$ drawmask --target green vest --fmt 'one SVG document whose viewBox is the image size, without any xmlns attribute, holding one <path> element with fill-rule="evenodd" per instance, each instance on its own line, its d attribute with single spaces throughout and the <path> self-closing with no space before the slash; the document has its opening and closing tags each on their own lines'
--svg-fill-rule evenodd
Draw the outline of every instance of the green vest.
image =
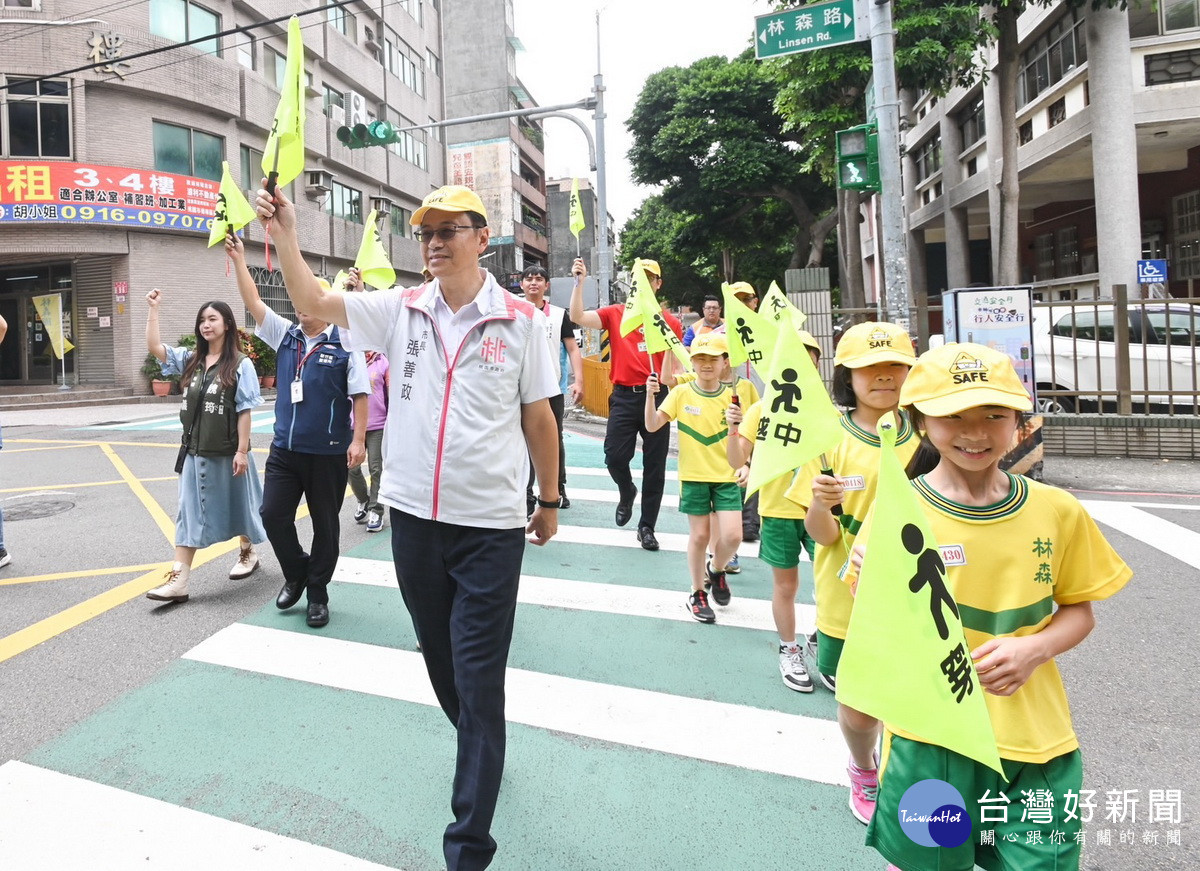
<svg viewBox="0 0 1200 871">
<path fill-rule="evenodd" d="M 189 454 L 208 457 L 215 456 L 231 456 L 236 453 L 238 445 L 236 401 L 237 381 L 229 387 L 223 387 L 216 381 L 217 367 L 210 370 L 212 377 L 205 371 L 201 360 L 185 390 L 179 418 L 186 433 L 191 429 L 188 447 Z M 246 358 L 244 354 L 238 354 L 237 366 Z"/>
</svg>

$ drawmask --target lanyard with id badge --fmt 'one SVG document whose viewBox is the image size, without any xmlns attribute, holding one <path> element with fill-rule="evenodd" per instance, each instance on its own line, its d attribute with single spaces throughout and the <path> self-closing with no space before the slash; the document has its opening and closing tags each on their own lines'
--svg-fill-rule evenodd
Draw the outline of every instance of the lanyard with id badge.
<svg viewBox="0 0 1200 871">
<path fill-rule="evenodd" d="M 302 402 L 304 397 L 303 383 L 301 379 L 303 368 L 311 356 L 319 350 L 326 343 L 318 343 L 310 350 L 298 361 L 295 378 L 291 383 L 290 391 L 291 403 L 296 404 Z"/>
</svg>

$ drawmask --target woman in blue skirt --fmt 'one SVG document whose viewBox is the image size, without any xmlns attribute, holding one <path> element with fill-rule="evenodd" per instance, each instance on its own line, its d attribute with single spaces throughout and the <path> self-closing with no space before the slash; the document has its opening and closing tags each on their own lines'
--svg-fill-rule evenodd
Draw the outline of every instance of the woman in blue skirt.
<svg viewBox="0 0 1200 871">
<path fill-rule="evenodd" d="M 147 294 L 148 312 L 146 335 L 148 350 L 161 362 L 163 375 L 180 374 L 184 397 L 180 414 L 187 449 L 180 477 L 174 562 L 162 585 L 146 593 L 149 599 L 167 602 L 188 601 L 188 576 L 197 549 L 240 536 L 241 553 L 229 576 L 235 580 L 249 575 L 259 566 L 254 544 L 267 540 L 259 515 L 263 490 L 250 452 L 250 409 L 263 403 L 252 362 L 241 352 L 233 312 L 226 303 L 214 300 L 201 306 L 195 322 L 196 351 L 161 343 L 158 318 L 162 292 L 156 288 Z"/>
</svg>

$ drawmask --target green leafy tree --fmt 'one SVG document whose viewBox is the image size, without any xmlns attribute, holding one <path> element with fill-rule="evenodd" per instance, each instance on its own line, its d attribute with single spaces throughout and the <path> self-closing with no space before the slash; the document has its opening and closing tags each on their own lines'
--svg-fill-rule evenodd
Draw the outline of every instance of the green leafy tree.
<svg viewBox="0 0 1200 871">
<path fill-rule="evenodd" d="M 685 67 L 669 67 L 648 77 L 627 125 L 635 140 L 629 154 L 635 181 L 662 186 L 661 204 L 682 218 L 673 230 L 683 242 L 680 259 L 696 255 L 709 264 L 720 256 L 719 277 L 746 279 L 745 267 L 761 260 L 761 252 L 773 252 L 785 244 L 789 253 L 784 268 L 821 264 L 825 238 L 833 227 L 835 192 L 828 180 L 803 170 L 804 137 L 788 130 L 773 107 L 780 86 L 748 50 L 736 58 L 708 57 Z M 688 264 L 701 275 L 712 273 L 712 267 Z"/>
</svg>

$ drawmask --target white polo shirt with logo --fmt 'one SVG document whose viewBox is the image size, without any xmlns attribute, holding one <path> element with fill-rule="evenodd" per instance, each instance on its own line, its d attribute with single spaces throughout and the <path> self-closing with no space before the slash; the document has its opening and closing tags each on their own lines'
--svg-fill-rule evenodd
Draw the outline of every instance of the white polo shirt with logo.
<svg viewBox="0 0 1200 871">
<path fill-rule="evenodd" d="M 447 315 L 438 280 L 408 290 L 396 289 L 344 295 L 350 334 L 348 348 L 384 351 L 392 368 L 388 412 L 384 436 L 380 502 L 420 518 L 458 525 L 496 529 L 525 527 L 525 489 L 528 478 L 528 452 L 521 424 L 521 406 L 556 395 L 559 391 L 545 335 L 544 314 L 501 288 L 488 272 L 476 299 L 457 313 L 475 318 L 469 326 L 455 323 L 450 338 L 440 329 L 438 314 Z"/>
</svg>

